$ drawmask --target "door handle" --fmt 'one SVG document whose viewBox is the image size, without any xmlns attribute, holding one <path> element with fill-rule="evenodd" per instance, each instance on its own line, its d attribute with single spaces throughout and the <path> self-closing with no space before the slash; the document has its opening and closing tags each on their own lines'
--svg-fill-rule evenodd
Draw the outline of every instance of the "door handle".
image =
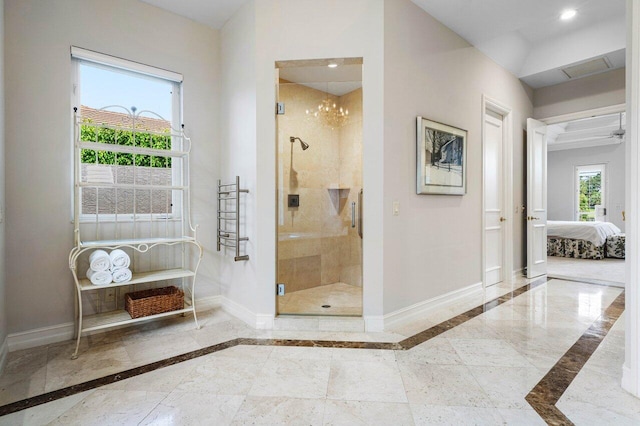
<svg viewBox="0 0 640 426">
<path fill-rule="evenodd" d="M 539 217 L 527 216 L 527 220 L 531 221 L 535 220 L 539 220 L 540 219 Z"/>
<path fill-rule="evenodd" d="M 506 218 L 502 217 L 499 218 L 500 222 L 503 222 L 507 220 Z"/>
<path fill-rule="evenodd" d="M 356 211 L 355 213 L 356 208 L 356 204 L 357 203 L 353 202 L 351 204 L 352 211 L 351 212 L 351 228 L 355 228 L 356 224 Z"/>
<path fill-rule="evenodd" d="M 358 195 L 358 233 L 361 239 L 363 238 L 363 189 L 361 189 Z"/>
</svg>

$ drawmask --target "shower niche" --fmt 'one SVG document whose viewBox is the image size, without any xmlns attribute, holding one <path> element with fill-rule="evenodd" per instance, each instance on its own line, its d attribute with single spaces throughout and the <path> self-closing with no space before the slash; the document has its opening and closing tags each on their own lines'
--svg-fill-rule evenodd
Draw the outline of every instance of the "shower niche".
<svg viewBox="0 0 640 426">
<path fill-rule="evenodd" d="M 362 316 L 362 188 L 362 58 L 357 58 L 331 59 L 277 62 L 277 103 L 284 106 L 284 114 L 277 114 L 277 168 L 278 202 L 277 284 L 284 284 L 285 293 L 277 296 L 277 314 Z"/>
</svg>

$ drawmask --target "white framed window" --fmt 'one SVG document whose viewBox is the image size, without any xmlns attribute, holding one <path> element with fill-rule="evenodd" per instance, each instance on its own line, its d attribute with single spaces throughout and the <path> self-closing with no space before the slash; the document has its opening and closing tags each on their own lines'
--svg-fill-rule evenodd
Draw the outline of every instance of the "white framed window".
<svg viewBox="0 0 640 426">
<path fill-rule="evenodd" d="M 591 165 L 576 166 L 575 171 L 575 221 L 605 221 L 606 217 L 606 164 L 595 164 Z"/>
<path fill-rule="evenodd" d="M 143 146 L 163 150 L 181 150 L 182 139 L 175 137 L 182 123 L 181 74 L 72 46 L 72 99 L 80 120 L 79 126 L 81 140 L 88 142 Z M 153 156 L 122 152 L 101 151 L 82 149 L 80 173 L 83 182 L 113 183 L 117 187 L 83 187 L 80 192 L 80 220 L 93 221 L 99 216 L 100 221 L 124 221 L 136 219 L 173 218 L 178 219 L 181 211 L 182 191 L 167 188 L 182 185 L 182 169 L 180 160 L 169 156 Z M 127 188 L 127 184 L 135 185 L 135 189 Z"/>
</svg>

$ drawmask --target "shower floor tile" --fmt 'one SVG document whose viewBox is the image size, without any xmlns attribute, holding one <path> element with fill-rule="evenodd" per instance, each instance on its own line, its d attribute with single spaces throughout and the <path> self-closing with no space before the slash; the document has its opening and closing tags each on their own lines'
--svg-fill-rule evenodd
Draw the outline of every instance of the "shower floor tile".
<svg viewBox="0 0 640 426">
<path fill-rule="evenodd" d="M 332 284 L 326 285 L 304 290 L 287 293 L 283 296 L 278 297 L 278 314 L 313 315 L 335 315 L 358 316 L 362 316 L 362 287 L 351 285 L 339 282 Z"/>
</svg>

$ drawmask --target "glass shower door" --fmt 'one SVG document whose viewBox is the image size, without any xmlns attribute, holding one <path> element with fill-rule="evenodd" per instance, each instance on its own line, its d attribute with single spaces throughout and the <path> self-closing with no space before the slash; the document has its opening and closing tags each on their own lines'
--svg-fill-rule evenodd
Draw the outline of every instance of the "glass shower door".
<svg viewBox="0 0 640 426">
<path fill-rule="evenodd" d="M 362 316 L 362 239 L 360 235 L 362 174 L 362 90 L 359 84 L 339 82 L 293 83 L 281 67 L 278 88 L 278 102 L 284 105 L 284 114 L 277 115 L 278 141 L 278 245 L 277 283 L 284 286 L 284 294 L 277 297 L 278 314 L 313 315 L 335 315 Z"/>
</svg>

